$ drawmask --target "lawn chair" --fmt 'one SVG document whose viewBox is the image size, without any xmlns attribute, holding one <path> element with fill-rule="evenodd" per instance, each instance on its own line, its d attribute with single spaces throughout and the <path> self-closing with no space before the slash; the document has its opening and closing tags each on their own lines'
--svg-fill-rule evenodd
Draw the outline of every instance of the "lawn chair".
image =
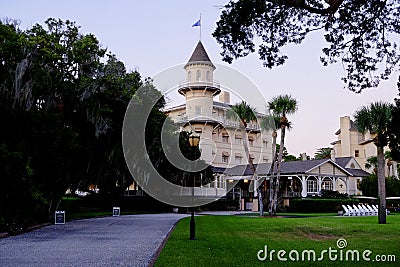
<svg viewBox="0 0 400 267">
<path fill-rule="evenodd" d="M 374 216 L 376 216 L 378 214 L 376 210 L 371 206 L 367 204 L 366 205 L 366 206 L 369 210 L 371 215 Z"/>
<path fill-rule="evenodd" d="M 362 215 L 361 211 L 357 208 L 357 206 L 353 204 L 353 209 L 355 212 L 356 216 L 361 216 Z"/>
<path fill-rule="evenodd" d="M 346 205 L 347 209 L 349 210 L 350 216 L 356 216 L 356 212 L 355 211 L 350 205 Z"/>
<path fill-rule="evenodd" d="M 378 205 L 372 205 L 372 207 L 374 211 L 376 214 L 377 216 L 378 214 Z"/>
<path fill-rule="evenodd" d="M 344 212 L 343 216 L 352 216 L 352 215 L 348 208 L 344 205 L 342 205 L 343 210 L 344 208 L 345 214 Z"/>
<path fill-rule="evenodd" d="M 364 215 L 364 216 L 368 216 L 372 215 L 369 209 L 363 204 L 360 204 L 358 205 L 361 210 L 363 211 Z"/>
</svg>

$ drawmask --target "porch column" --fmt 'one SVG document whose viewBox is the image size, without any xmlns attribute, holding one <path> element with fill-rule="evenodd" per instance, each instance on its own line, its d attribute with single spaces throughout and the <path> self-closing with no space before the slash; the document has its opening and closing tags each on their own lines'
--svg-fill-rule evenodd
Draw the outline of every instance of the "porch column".
<svg viewBox="0 0 400 267">
<path fill-rule="evenodd" d="M 302 175 L 301 178 L 302 185 L 302 189 L 301 196 L 303 197 L 307 197 L 307 186 L 306 179 L 304 175 Z"/>
<path fill-rule="evenodd" d="M 336 189 L 337 184 L 336 183 L 338 178 L 336 177 L 332 177 L 333 179 L 332 178 L 333 191 L 338 191 L 337 187 Z"/>
<path fill-rule="evenodd" d="M 322 177 L 320 176 L 318 176 L 318 192 L 321 192 L 322 188 Z"/>
</svg>

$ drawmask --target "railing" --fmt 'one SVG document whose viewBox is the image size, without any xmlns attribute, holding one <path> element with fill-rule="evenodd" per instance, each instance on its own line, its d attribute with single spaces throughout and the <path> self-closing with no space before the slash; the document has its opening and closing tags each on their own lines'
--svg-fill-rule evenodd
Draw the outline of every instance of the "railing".
<svg viewBox="0 0 400 267">
<path fill-rule="evenodd" d="M 214 120 L 226 127 L 230 127 L 239 128 L 239 122 L 232 120 L 230 120 L 224 117 L 220 116 L 216 116 L 214 115 L 210 117 L 206 117 L 206 116 L 203 117 L 199 115 L 191 119 L 193 120 L 198 119 L 209 119 Z M 180 123 L 185 123 L 189 121 L 188 116 L 186 115 L 176 116 L 175 122 Z M 247 130 L 255 130 L 259 131 L 260 130 L 260 126 L 257 124 L 248 124 L 247 126 Z"/>
<path fill-rule="evenodd" d="M 179 83 L 179 88 L 183 88 L 200 87 L 211 87 L 215 88 L 220 89 L 220 83 L 216 81 L 208 82 L 210 81 L 197 81 L 193 82 L 183 81 Z"/>
</svg>

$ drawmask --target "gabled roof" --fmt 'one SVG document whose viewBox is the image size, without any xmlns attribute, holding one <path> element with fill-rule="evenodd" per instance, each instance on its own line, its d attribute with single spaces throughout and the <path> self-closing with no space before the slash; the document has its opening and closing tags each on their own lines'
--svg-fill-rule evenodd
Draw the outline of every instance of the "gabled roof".
<svg viewBox="0 0 400 267">
<path fill-rule="evenodd" d="M 335 162 L 344 168 L 346 167 L 346 166 L 353 157 L 337 157 L 336 159 L 335 157 Z"/>
<path fill-rule="evenodd" d="M 287 175 L 302 174 L 307 173 L 320 166 L 327 163 L 331 164 L 345 173 L 350 176 L 353 174 L 345 168 L 334 162 L 330 159 L 321 159 L 319 160 L 292 161 L 290 162 L 282 162 L 281 175 Z M 225 174 L 232 175 L 251 175 L 252 173 L 249 165 L 240 165 L 230 168 L 225 169 Z M 268 175 L 270 171 L 271 163 L 261 163 L 259 164 L 255 164 L 256 169 L 258 176 Z"/>
<path fill-rule="evenodd" d="M 197 62 L 208 62 L 212 64 L 212 63 L 201 41 L 199 41 L 195 49 L 188 62 L 188 63 Z"/>
<path fill-rule="evenodd" d="M 336 163 L 347 170 L 348 172 L 352 174 L 352 176 L 359 177 L 365 177 L 370 175 L 370 173 L 358 168 L 346 168 L 346 167 L 351 160 L 355 158 L 351 157 L 339 157 L 335 159 L 335 161 Z"/>
</svg>

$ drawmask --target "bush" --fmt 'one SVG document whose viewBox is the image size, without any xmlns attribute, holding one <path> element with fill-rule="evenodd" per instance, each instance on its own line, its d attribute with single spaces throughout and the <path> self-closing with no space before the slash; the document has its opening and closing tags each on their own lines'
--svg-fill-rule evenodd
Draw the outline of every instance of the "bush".
<svg viewBox="0 0 400 267">
<path fill-rule="evenodd" d="M 327 212 L 336 212 L 342 209 L 342 205 L 349 205 L 358 204 L 360 200 L 354 199 L 313 199 L 308 198 L 304 199 L 295 199 L 291 201 L 290 210 L 292 212 L 306 212 L 310 213 Z"/>
</svg>

